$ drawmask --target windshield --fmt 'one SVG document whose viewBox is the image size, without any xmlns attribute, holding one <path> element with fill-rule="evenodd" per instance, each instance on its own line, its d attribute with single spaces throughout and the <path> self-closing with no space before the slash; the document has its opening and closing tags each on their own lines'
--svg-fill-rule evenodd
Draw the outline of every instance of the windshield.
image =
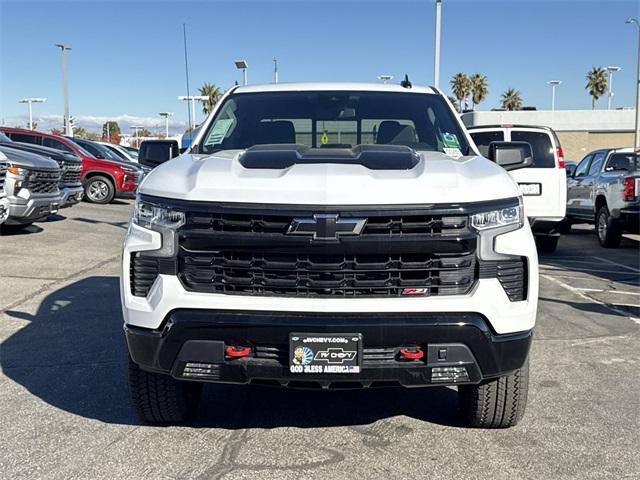
<svg viewBox="0 0 640 480">
<path fill-rule="evenodd" d="M 206 132 L 197 150 L 202 153 L 213 153 L 220 150 L 243 149 L 262 144 L 297 144 L 315 148 L 350 148 L 356 145 L 379 144 L 408 146 L 417 150 L 438 151 L 457 156 L 469 154 L 469 145 L 453 113 L 442 97 L 438 95 L 414 93 L 350 91 L 302 91 L 298 92 L 272 92 L 236 94 L 227 98 Z"/>
</svg>

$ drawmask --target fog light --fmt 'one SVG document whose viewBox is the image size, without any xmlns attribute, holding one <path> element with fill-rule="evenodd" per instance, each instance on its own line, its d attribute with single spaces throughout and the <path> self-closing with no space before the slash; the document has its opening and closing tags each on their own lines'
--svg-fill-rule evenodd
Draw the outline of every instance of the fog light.
<svg viewBox="0 0 640 480">
<path fill-rule="evenodd" d="M 466 367 L 462 366 L 456 366 L 454 367 L 436 367 L 432 368 L 432 376 L 431 380 L 435 383 L 440 382 L 454 383 L 459 382 L 469 382 L 469 376 Z"/>
<path fill-rule="evenodd" d="M 215 364 L 195 362 L 188 362 L 184 368 L 182 375 L 183 377 L 198 378 L 211 378 L 215 379 L 219 378 L 220 374 L 220 369 L 219 365 Z"/>
</svg>

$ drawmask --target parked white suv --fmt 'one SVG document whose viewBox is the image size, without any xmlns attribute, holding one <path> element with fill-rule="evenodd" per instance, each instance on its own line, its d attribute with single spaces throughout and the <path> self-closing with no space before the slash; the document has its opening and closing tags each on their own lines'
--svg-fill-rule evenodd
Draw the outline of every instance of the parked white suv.
<svg viewBox="0 0 640 480">
<path fill-rule="evenodd" d="M 469 131 L 481 154 L 486 155 L 492 141 L 523 141 L 529 143 L 533 150 L 533 164 L 529 167 L 512 171 L 511 175 L 518 183 L 524 197 L 525 212 L 529 220 L 539 251 L 549 253 L 555 251 L 560 235 L 560 230 L 566 211 L 566 175 L 563 151 L 558 138 L 554 131 L 548 127 L 516 125 L 497 125 L 493 126 L 479 126 L 469 127 Z"/>
<path fill-rule="evenodd" d="M 134 408 L 148 422 L 180 422 L 195 410 L 204 381 L 332 389 L 385 386 L 457 386 L 462 409 L 471 426 L 504 427 L 516 424 L 524 413 L 528 382 L 528 354 L 535 322 L 538 294 L 538 262 L 533 236 L 524 215 L 519 188 L 506 171 L 531 163 L 531 147 L 525 143 L 495 143 L 491 151 L 494 162 L 480 156 L 444 94 L 431 88 L 375 84 L 282 84 L 232 88 L 220 101 L 191 146 L 190 151 L 155 168 L 141 184 L 133 218 L 125 238 L 122 263 L 121 294 L 129 356 L 129 382 Z"/>
<path fill-rule="evenodd" d="M 0 151 L 0 224 L 4 223 L 4 221 L 8 218 L 9 212 L 9 207 L 10 203 L 7 197 L 5 189 L 5 184 L 8 165 L 7 158 L 4 153 Z"/>
</svg>

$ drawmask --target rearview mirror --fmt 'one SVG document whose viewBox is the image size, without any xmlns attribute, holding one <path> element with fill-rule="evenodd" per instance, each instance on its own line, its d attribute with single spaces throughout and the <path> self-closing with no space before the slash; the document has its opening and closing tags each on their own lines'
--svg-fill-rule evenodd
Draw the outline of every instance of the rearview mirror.
<svg viewBox="0 0 640 480">
<path fill-rule="evenodd" d="M 527 142 L 507 142 L 498 141 L 489 143 L 489 146 L 487 158 L 495 162 L 506 170 L 513 170 L 521 168 L 525 168 L 531 166 L 533 162 L 532 150 L 531 145 Z"/>
<path fill-rule="evenodd" d="M 142 142 L 139 149 L 138 162 L 143 165 L 153 168 L 171 159 L 176 157 L 180 154 L 178 142 L 175 140 L 148 140 Z"/>
</svg>

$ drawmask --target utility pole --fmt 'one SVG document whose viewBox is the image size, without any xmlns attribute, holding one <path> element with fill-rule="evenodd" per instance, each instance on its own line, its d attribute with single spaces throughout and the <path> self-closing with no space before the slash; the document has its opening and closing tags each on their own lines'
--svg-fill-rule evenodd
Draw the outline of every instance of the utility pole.
<svg viewBox="0 0 640 480">
<path fill-rule="evenodd" d="M 188 95 L 190 96 L 179 96 L 178 99 L 179 100 L 187 101 L 191 101 L 191 112 L 192 118 L 191 120 L 192 128 L 196 128 L 195 104 L 196 100 L 205 102 L 204 101 L 208 100 L 209 96 L 194 96 Z"/>
<path fill-rule="evenodd" d="M 29 119 L 29 127 L 28 125 L 29 130 L 33 130 L 32 106 L 32 103 L 42 103 L 46 102 L 47 98 L 25 98 L 20 100 L 19 99 L 19 103 L 27 103 L 28 105 Z"/>
<path fill-rule="evenodd" d="M 625 22 L 628 24 L 635 23 L 638 29 L 638 56 L 637 65 L 636 106 L 635 111 L 636 115 L 635 122 L 635 136 L 634 145 L 635 149 L 640 149 L 640 21 L 636 18 L 630 18 Z"/>
<path fill-rule="evenodd" d="M 277 84 L 279 80 L 278 77 L 278 63 L 277 58 L 274 57 L 273 59 L 274 65 L 274 83 Z"/>
<path fill-rule="evenodd" d="M 66 52 L 71 49 L 71 48 L 62 44 L 56 44 L 55 46 L 61 49 L 61 57 L 63 80 L 64 109 L 64 118 L 65 134 L 68 136 L 73 136 L 73 130 L 71 126 L 69 111 L 68 94 L 67 66 Z"/>
<path fill-rule="evenodd" d="M 439 87 L 440 65 L 440 48 L 441 26 L 441 0 L 435 0 L 435 38 L 434 61 L 434 85 L 437 89 Z"/>
<path fill-rule="evenodd" d="M 248 83 L 248 76 L 247 72 L 248 68 L 248 63 L 243 59 L 239 59 L 235 61 L 234 62 L 234 63 L 237 69 L 241 70 L 243 75 L 243 84 L 245 87 Z"/>
</svg>

